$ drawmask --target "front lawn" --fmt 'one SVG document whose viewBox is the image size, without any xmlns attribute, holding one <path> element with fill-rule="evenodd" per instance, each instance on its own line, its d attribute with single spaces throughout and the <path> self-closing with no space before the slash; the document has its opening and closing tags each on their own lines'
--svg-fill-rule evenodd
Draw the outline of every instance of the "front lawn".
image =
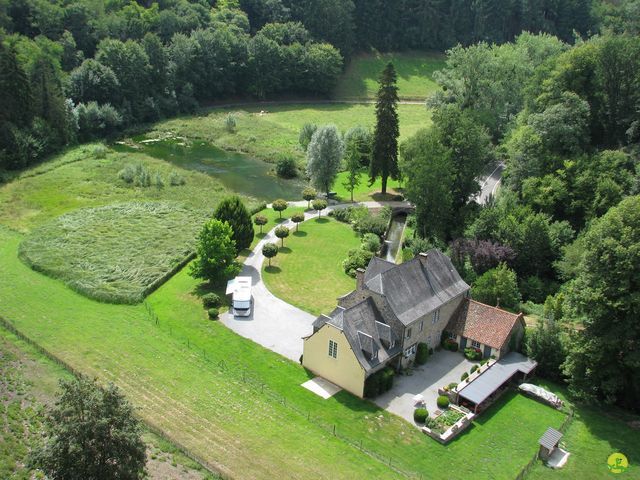
<svg viewBox="0 0 640 480">
<path fill-rule="evenodd" d="M 256 215 L 260 215 L 265 217 L 268 219 L 268 223 L 262 227 L 262 234 L 260 230 L 260 226 L 254 224 L 254 238 L 250 247 L 252 250 L 260 240 L 265 237 L 268 232 L 280 224 L 285 222 L 297 213 L 304 213 L 307 209 L 304 207 L 289 206 L 286 210 L 282 211 L 282 218 L 280 218 L 280 213 L 275 211 L 271 208 L 266 208 L 263 210 L 252 216 L 252 222 Z"/>
<path fill-rule="evenodd" d="M 368 174 L 363 172 L 359 175 L 360 183 L 354 190 L 354 202 L 377 201 L 384 201 L 393 200 L 395 196 L 401 194 L 400 188 L 401 182 L 389 178 L 387 185 L 387 194 L 383 196 L 381 193 L 381 178 L 378 177 L 370 187 Z M 339 200 L 343 202 L 349 202 L 351 199 L 351 194 L 344 185 L 348 176 L 348 172 L 340 172 L 332 188 L 336 193 Z"/>
<path fill-rule="evenodd" d="M 344 273 L 342 262 L 347 256 L 348 251 L 359 246 L 361 240 L 348 225 L 327 217 L 321 217 L 309 220 L 301 224 L 299 232 L 292 231 L 290 237 L 285 240 L 285 246 L 272 261 L 270 268 L 265 260 L 263 267 L 263 279 L 268 289 L 276 296 L 312 314 L 329 313 L 336 305 L 336 299 L 354 289 L 355 280 Z"/>
</svg>

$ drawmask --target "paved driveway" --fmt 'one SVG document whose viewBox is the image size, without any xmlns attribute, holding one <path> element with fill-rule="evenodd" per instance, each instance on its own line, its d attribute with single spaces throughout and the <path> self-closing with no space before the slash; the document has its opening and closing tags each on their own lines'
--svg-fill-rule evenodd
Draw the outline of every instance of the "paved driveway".
<svg viewBox="0 0 640 480">
<path fill-rule="evenodd" d="M 417 394 L 422 394 L 426 402 L 426 407 L 431 416 L 437 408 L 436 400 L 438 388 L 453 382 L 459 383 L 463 372 L 468 372 L 474 363 L 469 361 L 460 353 L 441 350 L 431 355 L 425 365 L 415 368 L 412 375 L 397 375 L 394 380 L 394 387 L 389 391 L 375 399 L 376 404 L 389 411 L 404 418 L 413 424 L 414 403 L 412 398 Z"/>
<path fill-rule="evenodd" d="M 221 314 L 220 321 L 236 333 L 286 357 L 297 362 L 302 354 L 303 350 L 303 337 L 312 334 L 312 324 L 316 317 L 279 299 L 269 292 L 262 280 L 261 270 L 264 259 L 262 252 L 263 245 L 268 242 L 278 242 L 273 229 L 258 243 L 246 260 L 240 275 L 252 277 L 253 312 L 250 317 L 235 317 L 227 312 Z M 392 207 L 406 207 L 410 204 L 403 202 L 364 202 L 363 205 L 372 208 L 388 205 Z M 326 215 L 330 210 L 347 207 L 352 204 L 340 204 L 330 206 L 322 215 Z M 290 206 L 307 206 L 306 200 L 299 202 L 289 202 Z M 288 220 L 281 224 L 292 229 L 295 224 Z M 305 213 L 306 219 L 318 216 L 315 212 Z"/>
</svg>

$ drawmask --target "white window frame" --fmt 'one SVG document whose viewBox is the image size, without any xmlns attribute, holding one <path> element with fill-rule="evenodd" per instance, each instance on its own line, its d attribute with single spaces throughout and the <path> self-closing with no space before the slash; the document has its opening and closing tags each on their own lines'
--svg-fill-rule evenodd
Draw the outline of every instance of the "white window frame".
<svg viewBox="0 0 640 480">
<path fill-rule="evenodd" d="M 415 344 L 405 350 L 404 354 L 405 358 L 407 358 L 413 355 L 415 355 L 417 348 L 417 344 Z"/>
<path fill-rule="evenodd" d="M 472 348 L 475 348 L 480 349 L 481 345 L 481 343 L 475 340 L 472 340 L 471 345 Z"/>
<path fill-rule="evenodd" d="M 440 318 L 440 309 L 438 309 L 434 311 L 432 319 L 432 324 L 437 324 Z"/>
<path fill-rule="evenodd" d="M 332 358 L 337 359 L 338 343 L 330 339 L 329 342 L 329 349 L 328 356 Z"/>
</svg>

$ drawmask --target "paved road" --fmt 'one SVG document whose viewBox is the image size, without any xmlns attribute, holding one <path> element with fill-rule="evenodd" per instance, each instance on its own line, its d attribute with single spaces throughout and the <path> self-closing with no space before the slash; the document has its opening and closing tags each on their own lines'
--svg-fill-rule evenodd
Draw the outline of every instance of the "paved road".
<svg viewBox="0 0 640 480">
<path fill-rule="evenodd" d="M 473 200 L 482 205 L 487 203 L 490 197 L 495 197 L 495 193 L 500 183 L 505 166 L 501 161 L 491 172 L 482 176 L 479 180 L 481 187 L 481 191 Z"/>
<path fill-rule="evenodd" d="M 278 241 L 274 233 L 275 227 L 258 243 L 246 260 L 241 275 L 252 277 L 253 311 L 250 317 L 235 317 L 227 312 L 221 315 L 221 322 L 240 335 L 253 341 L 292 360 L 298 361 L 303 349 L 302 337 L 312 334 L 312 324 L 316 317 L 276 297 L 266 288 L 261 275 L 262 265 L 265 259 L 262 253 L 262 248 L 265 243 Z M 406 202 L 362 202 L 369 208 L 377 208 L 386 205 L 393 207 L 406 207 L 410 205 Z M 336 204 L 327 208 L 322 214 L 334 209 L 345 208 L 354 204 Z M 300 202 L 289 202 L 290 205 L 307 206 L 307 201 Z M 289 220 L 281 224 L 293 229 L 294 224 Z M 315 216 L 316 212 L 305 213 L 306 220 Z"/>
</svg>

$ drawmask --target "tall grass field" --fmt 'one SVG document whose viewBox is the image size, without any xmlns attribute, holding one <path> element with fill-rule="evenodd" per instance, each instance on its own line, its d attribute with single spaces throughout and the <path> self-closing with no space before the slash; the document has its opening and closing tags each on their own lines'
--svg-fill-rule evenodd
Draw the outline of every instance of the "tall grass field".
<svg viewBox="0 0 640 480">
<path fill-rule="evenodd" d="M 63 215 L 35 229 L 20 245 L 20 258 L 33 268 L 63 281 L 71 288 L 93 299 L 111 303 L 137 303 L 186 263 L 194 253 L 195 239 L 206 218 L 202 213 L 173 202 L 129 202 L 94 208 L 80 209 Z"/>
</svg>

